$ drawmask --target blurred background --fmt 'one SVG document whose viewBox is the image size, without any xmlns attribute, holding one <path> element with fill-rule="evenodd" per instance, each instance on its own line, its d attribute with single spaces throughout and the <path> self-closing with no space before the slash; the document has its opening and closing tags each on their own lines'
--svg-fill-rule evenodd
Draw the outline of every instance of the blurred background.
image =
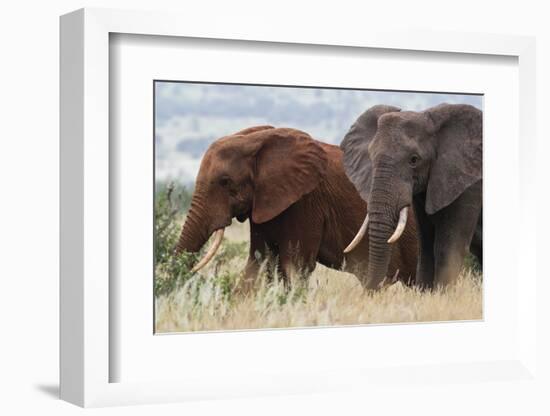
<svg viewBox="0 0 550 416">
<path fill-rule="evenodd" d="M 351 125 L 359 115 L 373 105 L 380 104 L 394 105 L 404 110 L 423 110 L 443 102 L 470 104 L 482 109 L 482 95 L 476 95 L 337 89 L 319 88 L 281 87 L 217 84 L 203 84 L 179 82 L 155 82 L 155 174 L 157 183 L 175 182 L 192 188 L 202 156 L 210 144 L 217 139 L 253 125 L 269 124 L 278 127 L 290 127 L 302 130 L 319 140 L 338 145 Z"/>
</svg>

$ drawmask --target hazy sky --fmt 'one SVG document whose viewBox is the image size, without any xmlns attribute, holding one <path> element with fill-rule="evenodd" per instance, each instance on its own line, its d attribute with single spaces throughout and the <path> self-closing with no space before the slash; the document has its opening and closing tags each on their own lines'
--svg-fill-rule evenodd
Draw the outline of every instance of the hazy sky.
<svg viewBox="0 0 550 416">
<path fill-rule="evenodd" d="M 268 124 L 278 127 L 291 127 L 305 131 L 315 138 L 330 143 L 339 144 L 351 125 L 357 117 L 370 107 L 377 104 L 387 104 L 396 106 L 404 110 L 423 110 L 443 102 L 452 103 L 467 103 L 482 109 L 482 96 L 472 95 L 336 89 L 252 86 L 184 83 L 176 82 L 157 82 L 155 90 L 155 123 L 156 177 L 157 181 L 175 180 L 184 183 L 194 182 L 202 156 L 210 144 L 216 139 L 253 125 Z"/>
</svg>

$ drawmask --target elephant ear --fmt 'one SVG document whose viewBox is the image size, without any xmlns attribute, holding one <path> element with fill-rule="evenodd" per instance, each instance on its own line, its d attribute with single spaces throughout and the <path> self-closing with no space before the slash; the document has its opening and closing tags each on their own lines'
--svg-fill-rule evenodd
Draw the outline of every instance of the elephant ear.
<svg viewBox="0 0 550 416">
<path fill-rule="evenodd" d="M 269 125 L 261 125 L 259 126 L 249 127 L 232 134 L 232 136 L 241 135 L 246 135 L 260 131 L 270 129 L 274 129 L 274 127 Z"/>
<path fill-rule="evenodd" d="M 376 105 L 363 113 L 354 123 L 344 138 L 340 146 L 343 152 L 343 163 L 346 174 L 364 200 L 368 200 L 371 188 L 372 176 L 372 164 L 368 152 L 368 147 L 377 132 L 377 128 L 378 118 L 382 115 L 389 112 L 397 112 L 401 110 L 396 107 L 384 105 Z"/>
<path fill-rule="evenodd" d="M 467 188 L 482 179 L 482 111 L 470 105 L 458 105 L 442 104 L 425 111 L 428 121 L 428 131 L 435 136 L 436 144 L 436 158 L 431 167 L 426 196 L 426 212 L 430 215 L 447 206 L 460 196 Z"/>
<path fill-rule="evenodd" d="M 255 187 L 252 214 L 252 220 L 256 223 L 261 223 L 271 220 L 318 186 L 325 176 L 328 162 L 326 153 L 318 143 L 307 134 L 297 130 L 286 128 L 275 128 L 254 133 L 260 144 L 255 154 L 256 162 L 254 183 Z"/>
</svg>

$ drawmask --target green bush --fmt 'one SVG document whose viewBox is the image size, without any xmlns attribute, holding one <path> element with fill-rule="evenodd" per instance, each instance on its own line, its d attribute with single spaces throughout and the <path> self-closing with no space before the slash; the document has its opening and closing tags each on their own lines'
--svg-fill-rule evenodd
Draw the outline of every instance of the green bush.
<svg viewBox="0 0 550 416">
<path fill-rule="evenodd" d="M 190 276 L 190 266 L 196 262 L 199 253 L 183 253 L 176 257 L 174 252 L 179 236 L 183 216 L 189 207 L 192 195 L 186 188 L 172 183 L 156 185 L 154 213 L 155 223 L 155 295 L 165 294 L 169 293 L 186 281 Z"/>
<path fill-rule="evenodd" d="M 155 195 L 155 279 L 154 284 L 155 296 L 167 295 L 188 282 L 194 274 L 190 273 L 191 267 L 202 257 L 203 251 L 196 253 L 182 252 L 179 256 L 174 256 L 174 252 L 180 233 L 185 214 L 189 209 L 192 193 L 184 187 L 171 183 L 157 185 Z M 216 290 L 220 289 L 227 301 L 233 292 L 239 274 L 237 271 L 228 271 L 229 263 L 237 258 L 246 259 L 248 252 L 248 242 L 232 242 L 224 239 L 219 251 L 209 267 L 214 270 L 214 276 L 209 283 L 213 285 Z M 202 278 L 196 281 L 193 286 L 198 291 L 204 283 Z"/>
</svg>

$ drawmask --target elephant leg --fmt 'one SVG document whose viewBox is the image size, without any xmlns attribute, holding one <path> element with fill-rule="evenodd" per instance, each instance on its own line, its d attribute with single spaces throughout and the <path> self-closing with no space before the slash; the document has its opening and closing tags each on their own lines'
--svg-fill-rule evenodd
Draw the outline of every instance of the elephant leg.
<svg viewBox="0 0 550 416">
<path fill-rule="evenodd" d="M 307 277 L 315 269 L 315 261 L 311 261 L 311 258 L 300 249 L 299 244 L 293 244 L 289 242 L 284 244 L 280 247 L 279 256 L 279 271 L 286 285 L 290 284 L 292 276 L 298 275 Z"/>
<path fill-rule="evenodd" d="M 435 250 L 435 283 L 439 286 L 443 287 L 455 282 L 459 274 L 463 264 L 464 258 L 470 246 L 478 221 L 481 208 L 481 181 L 473 185 L 451 204 L 436 214 L 437 218 L 435 241 L 434 252 Z"/>
<path fill-rule="evenodd" d="M 277 235 L 277 245 L 279 261 L 278 265 L 279 272 L 286 285 L 290 286 L 291 280 L 294 276 L 307 277 L 315 269 L 320 249 L 324 226 L 323 222 L 323 218 L 319 216 L 316 208 L 308 203 L 305 207 L 293 206 L 285 212 L 278 226 Z"/>
<path fill-rule="evenodd" d="M 455 282 L 459 274 L 463 264 L 464 257 L 467 251 L 467 245 L 462 238 L 450 238 L 446 231 L 436 233 L 436 247 L 435 274 L 435 284 L 439 287 L 445 287 Z"/>
<path fill-rule="evenodd" d="M 433 288 L 435 267 L 434 249 L 435 229 L 431 220 L 425 212 L 425 195 L 421 195 L 413 198 L 413 202 L 417 221 L 417 228 L 419 240 L 418 249 L 418 258 L 416 274 L 416 283 L 420 288 L 429 289 Z"/>
<path fill-rule="evenodd" d="M 279 247 L 279 270 L 286 284 L 290 284 L 290 278 L 297 274 L 304 279 L 308 277 L 315 269 L 321 240 L 316 238 L 312 239 L 305 238 L 300 241 L 286 241 L 281 243 Z"/>
<path fill-rule="evenodd" d="M 252 289 L 257 281 L 262 264 L 267 261 L 268 265 L 268 269 L 267 271 L 269 274 L 269 264 L 273 255 L 263 233 L 258 229 L 257 225 L 250 223 L 250 245 L 249 254 L 246 266 L 245 266 L 239 286 L 240 291 L 247 293 Z"/>
</svg>

